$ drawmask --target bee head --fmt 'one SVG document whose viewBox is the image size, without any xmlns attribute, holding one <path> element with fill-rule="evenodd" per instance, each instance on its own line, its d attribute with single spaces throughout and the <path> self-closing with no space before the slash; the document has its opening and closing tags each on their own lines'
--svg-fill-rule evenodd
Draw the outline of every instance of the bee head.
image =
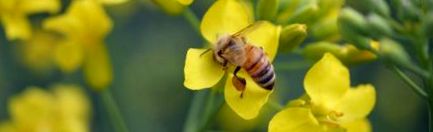
<svg viewBox="0 0 433 132">
<path fill-rule="evenodd" d="M 219 36 L 216 45 L 215 43 L 214 52 L 214 56 L 216 60 L 220 63 L 224 63 L 226 60 L 222 57 L 222 53 L 223 54 L 225 49 L 231 44 L 229 43 L 233 43 L 232 40 L 232 36 L 228 34 L 223 35 Z"/>
</svg>

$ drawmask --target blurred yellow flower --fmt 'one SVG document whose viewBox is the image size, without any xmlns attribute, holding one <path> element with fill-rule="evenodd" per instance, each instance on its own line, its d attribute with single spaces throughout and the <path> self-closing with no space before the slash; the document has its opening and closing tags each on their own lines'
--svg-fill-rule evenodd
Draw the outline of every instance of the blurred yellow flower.
<svg viewBox="0 0 433 132">
<path fill-rule="evenodd" d="M 120 4 L 130 1 L 128 0 L 96 0 L 104 4 L 109 5 L 113 5 Z"/>
<path fill-rule="evenodd" d="M 201 32 L 205 39 L 213 45 L 214 47 L 219 35 L 228 34 L 233 34 L 253 23 L 253 16 L 246 4 L 236 0 L 218 0 L 211 6 L 205 14 L 201 23 Z M 226 73 L 232 73 L 232 68 L 225 72 L 222 66 L 215 61 L 211 53 L 200 55 L 207 49 L 200 49 L 190 48 L 187 53 L 184 70 L 185 77 L 184 86 L 192 90 L 199 90 L 211 87 L 218 83 Z M 257 85 L 247 73 L 243 70 L 241 70 L 239 75 L 247 80 L 246 89 L 244 92 L 242 97 L 240 97 L 241 92 L 237 91 L 235 87 L 232 84 L 232 74 L 228 74 L 227 81 L 225 85 L 225 99 L 228 105 L 241 117 L 245 119 L 251 119 L 257 116 L 261 108 L 267 101 L 269 96 L 272 92 L 272 90 L 266 90 Z M 248 42 L 258 47 L 262 47 L 271 61 L 274 59 L 277 51 L 280 31 L 281 27 L 268 22 L 264 22 L 245 36 Z"/>
<path fill-rule="evenodd" d="M 181 13 L 182 13 L 186 6 L 188 6 L 194 1 L 192 0 L 152 0 L 152 2 L 158 6 L 166 13 L 170 15 L 177 15 Z"/>
<path fill-rule="evenodd" d="M 58 46 L 56 53 L 56 61 L 63 71 L 68 72 L 72 72 L 83 63 L 84 74 L 88 83 L 97 90 L 101 90 L 104 89 L 110 85 L 112 80 L 112 68 L 108 53 L 104 43 L 105 38 L 111 30 L 113 25 L 111 20 L 100 3 L 98 1 L 88 0 L 74 0 L 64 15 L 50 18 L 44 22 L 43 26 L 46 29 L 58 32 L 64 35 L 66 41 Z"/>
<path fill-rule="evenodd" d="M 85 132 L 89 131 L 89 116 L 90 108 L 88 99 L 78 86 L 72 85 L 57 85 L 53 87 L 52 92 L 48 92 L 37 87 L 30 87 L 21 94 L 11 98 L 8 106 L 11 119 L 0 123 L 0 131 L 13 132 L 28 132 L 51 131 Z"/>
<path fill-rule="evenodd" d="M 54 65 L 54 62 L 52 57 L 53 55 L 53 50 L 56 46 L 58 37 L 57 39 L 54 35 L 47 32 L 41 31 L 40 30 L 34 32 L 31 38 L 28 39 L 20 42 L 18 46 L 18 54 L 21 59 L 20 60 L 26 67 L 39 74 L 43 74 L 52 69 Z"/>
<path fill-rule="evenodd" d="M 8 40 L 27 39 L 31 37 L 31 24 L 28 19 L 27 16 L 32 14 L 45 12 L 54 13 L 58 12 L 60 9 L 60 0 L 0 0 L 0 20 L 5 29 L 6 34 Z"/>
<path fill-rule="evenodd" d="M 350 79 L 348 69 L 341 64 L 341 62 L 330 53 L 326 53 L 323 58 L 319 61 L 308 71 L 304 81 L 304 85 L 308 98 L 296 100 L 295 106 L 289 106 L 275 115 L 270 122 L 269 127 L 269 132 L 284 132 L 288 131 L 299 132 L 303 132 L 338 131 L 346 130 L 350 132 L 352 131 L 367 132 L 371 131 L 370 125 L 366 117 L 370 113 L 374 106 L 376 98 L 374 87 L 370 84 L 360 85 L 354 88 L 350 88 Z"/>
<path fill-rule="evenodd" d="M 66 41 L 59 36 L 53 33 L 41 30 L 39 30 L 34 32 L 31 38 L 27 40 L 21 41 L 19 45 L 19 55 L 23 64 L 35 72 L 40 74 L 49 73 L 49 70 L 51 70 L 55 64 L 63 71 L 67 73 L 71 73 L 81 66 L 83 59 L 84 52 L 82 46 L 71 41 Z"/>
</svg>

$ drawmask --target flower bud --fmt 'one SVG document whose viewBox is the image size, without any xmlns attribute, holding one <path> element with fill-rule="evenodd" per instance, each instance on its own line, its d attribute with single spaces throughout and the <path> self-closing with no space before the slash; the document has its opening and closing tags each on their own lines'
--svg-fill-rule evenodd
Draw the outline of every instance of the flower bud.
<svg viewBox="0 0 433 132">
<path fill-rule="evenodd" d="M 370 47 L 370 39 L 364 36 L 357 34 L 349 28 L 340 27 L 342 26 L 340 24 L 339 27 L 340 32 L 344 39 L 351 43 L 352 43 L 357 47 L 361 49 L 369 49 Z"/>
<path fill-rule="evenodd" d="M 325 41 L 320 41 L 322 42 L 319 42 L 308 44 L 304 47 L 303 52 L 303 56 L 306 58 L 313 60 L 319 60 L 323 55 L 323 54 L 328 52 L 331 53 L 337 57 L 340 58 L 339 55 L 340 46 L 338 44 Z"/>
<path fill-rule="evenodd" d="M 410 57 L 402 46 L 396 42 L 390 39 L 386 38 L 380 40 L 380 47 L 378 52 L 380 56 L 384 58 L 386 60 L 399 65 L 403 65 L 406 66 L 411 64 Z"/>
<path fill-rule="evenodd" d="M 112 66 L 105 45 L 101 43 L 97 43 L 99 44 L 92 45 L 88 47 L 86 56 L 84 63 L 84 67 L 83 68 L 85 77 L 87 82 L 93 89 L 97 91 L 101 91 L 107 88 L 111 83 L 113 78 L 112 71 Z"/>
<path fill-rule="evenodd" d="M 373 7 L 373 11 L 382 16 L 388 16 L 390 15 L 390 11 L 389 7 L 386 2 L 385 0 L 370 0 L 371 2 L 369 3 L 372 3 L 367 6 L 371 6 L 372 9 Z"/>
<path fill-rule="evenodd" d="M 285 0 L 281 0 L 279 6 L 280 4 L 280 9 L 284 9 L 278 14 L 277 18 L 277 22 L 281 23 L 285 23 L 294 13 L 300 6 L 302 0 L 289 0 L 291 1 Z"/>
<path fill-rule="evenodd" d="M 258 3 L 257 7 L 257 11 L 259 19 L 264 20 L 273 20 L 277 13 L 279 4 L 279 0 L 259 0 Z"/>
<path fill-rule="evenodd" d="M 313 21 L 313 19 L 315 19 L 319 10 L 319 8 L 317 2 L 313 1 L 312 1 L 308 3 L 302 3 L 300 0 L 298 3 L 294 3 L 294 5 L 296 4 L 300 6 L 298 7 L 294 7 L 294 11 L 293 9 L 287 9 L 281 13 L 278 17 L 277 21 L 280 23 L 305 23 Z"/>
<path fill-rule="evenodd" d="M 386 0 L 348 0 L 344 1 L 346 2 L 345 4 L 357 10 L 358 11 L 365 13 L 368 13 L 373 12 L 378 14 L 382 16 L 389 16 L 390 14 L 390 10 L 388 5 L 387 4 Z"/>
<path fill-rule="evenodd" d="M 367 22 L 363 16 L 352 8 L 344 8 L 340 13 L 338 20 L 338 22 L 341 28 L 348 28 L 353 31 L 357 34 L 361 34 L 365 35 L 367 31 Z M 344 32 L 343 33 L 344 35 Z"/>
<path fill-rule="evenodd" d="M 379 38 L 383 36 L 391 36 L 392 32 L 393 32 L 392 29 L 383 17 L 382 17 L 377 14 L 370 14 L 367 18 L 369 30 L 370 30 L 370 36 L 374 36 Z"/>
<path fill-rule="evenodd" d="M 159 7 L 166 13 L 169 15 L 178 15 L 184 11 L 185 5 L 180 2 L 178 2 L 179 0 L 153 0 L 151 1 L 156 4 Z M 184 1 L 186 0 L 181 0 L 179 1 Z"/>
<path fill-rule="evenodd" d="M 405 0 L 395 0 L 397 6 L 398 4 L 397 13 L 398 17 L 404 21 L 417 21 L 419 20 L 419 16 L 421 16 L 421 12 L 420 9 L 413 5 L 413 3 L 409 1 Z"/>
<path fill-rule="evenodd" d="M 342 61 L 344 64 L 349 65 L 354 65 L 371 61 L 376 59 L 377 57 L 376 55 L 366 50 L 361 50 L 350 44 L 340 45 L 332 43 L 326 42 L 317 42 L 319 43 L 310 44 L 304 48 L 304 53 L 303 55 L 307 58 L 314 60 L 319 60 L 323 55 L 324 54 L 328 52 L 331 53 Z"/>
<path fill-rule="evenodd" d="M 311 3 L 309 4 L 308 4 L 294 12 L 293 16 L 292 16 L 288 19 L 288 23 L 296 23 L 294 22 L 302 23 L 306 23 L 310 22 L 316 17 L 319 10 L 317 3 Z"/>
<path fill-rule="evenodd" d="M 340 15 L 338 19 L 338 24 L 341 35 L 348 41 L 351 43 L 355 44 L 358 48 L 365 49 L 369 48 L 370 39 L 366 37 L 368 28 L 367 26 L 368 26 L 366 21 L 362 15 L 351 8 L 344 8 L 340 13 Z"/>
<path fill-rule="evenodd" d="M 318 17 L 322 17 L 318 19 L 320 19 L 324 17 L 335 16 L 332 14 L 339 12 L 339 11 L 342 7 L 344 4 L 344 0 L 320 0 L 318 1 L 319 9 L 319 13 Z"/>
<path fill-rule="evenodd" d="M 280 51 L 290 51 L 296 48 L 303 42 L 307 35 L 307 29 L 306 25 L 302 24 L 292 24 L 284 27 L 281 31 L 279 43 L 280 43 Z"/>
<path fill-rule="evenodd" d="M 335 18 L 325 18 L 310 26 L 309 27 L 310 30 L 312 35 L 317 40 L 336 41 L 337 41 L 340 39 L 340 35 L 337 23 L 337 19 Z"/>
</svg>

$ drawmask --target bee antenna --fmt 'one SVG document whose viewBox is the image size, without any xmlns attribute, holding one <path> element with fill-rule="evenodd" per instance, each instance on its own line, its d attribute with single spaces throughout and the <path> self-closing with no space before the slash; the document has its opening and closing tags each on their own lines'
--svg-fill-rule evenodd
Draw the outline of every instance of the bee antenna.
<svg viewBox="0 0 433 132">
<path fill-rule="evenodd" d="M 204 52 L 200 54 L 200 58 L 201 57 L 205 54 L 211 50 L 211 48 L 207 48 L 209 49 L 205 49 L 207 50 L 205 51 Z"/>
</svg>

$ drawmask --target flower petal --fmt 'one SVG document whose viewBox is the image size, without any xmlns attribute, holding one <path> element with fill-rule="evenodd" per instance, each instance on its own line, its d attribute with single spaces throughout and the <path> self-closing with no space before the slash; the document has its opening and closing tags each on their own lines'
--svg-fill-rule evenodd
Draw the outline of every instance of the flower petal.
<svg viewBox="0 0 433 132">
<path fill-rule="evenodd" d="M 30 14 L 33 13 L 47 12 L 51 13 L 55 13 L 59 11 L 61 6 L 60 1 L 61 0 L 31 0 L 29 1 L 24 1 L 20 2 L 19 9 L 22 9 L 22 12 Z"/>
<path fill-rule="evenodd" d="M 13 97 L 13 98 L 9 100 L 8 110 L 9 110 L 11 117 L 15 124 L 19 128 L 31 128 L 42 127 L 39 122 L 46 120 L 55 110 L 55 97 L 48 92 L 38 87 L 29 87 L 22 93 Z"/>
<path fill-rule="evenodd" d="M 65 41 L 67 42 L 59 43 L 55 49 L 54 54 L 54 60 L 61 70 L 66 73 L 70 73 L 74 71 L 81 66 L 84 56 L 84 52 L 82 47 L 80 44 L 69 41 Z"/>
<path fill-rule="evenodd" d="M 28 20 L 25 16 L 21 15 L 3 14 L 0 17 L 1 17 L 1 21 L 5 29 L 5 30 L 7 37 L 8 40 L 23 39 L 25 40 L 26 39 L 30 38 L 31 34 L 31 28 L 30 24 Z"/>
<path fill-rule="evenodd" d="M 202 21 L 200 26 L 201 32 L 205 39 L 212 43 L 216 42 L 217 37 L 221 35 L 228 34 L 232 34 L 248 26 L 252 21 L 252 17 L 249 12 L 245 5 L 236 0 L 218 0 L 213 4 L 205 14 Z"/>
<path fill-rule="evenodd" d="M 109 18 L 101 4 L 96 1 L 92 0 L 74 0 L 69 7 L 66 14 L 64 15 L 48 19 L 44 23 L 44 28 L 62 33 L 68 37 L 73 39 L 78 40 L 89 42 L 94 42 L 100 39 L 102 39 L 111 31 L 112 25 L 111 19 Z"/>
<path fill-rule="evenodd" d="M 97 44 L 89 46 L 86 50 L 86 56 L 84 62 L 84 66 L 83 68 L 85 77 L 88 84 L 95 90 L 101 91 L 108 87 L 111 83 L 113 78 L 112 71 L 112 67 L 107 50 L 104 43 L 98 43 Z"/>
<path fill-rule="evenodd" d="M 108 5 L 113 5 L 120 4 L 130 1 L 128 0 L 98 0 L 102 3 Z"/>
<path fill-rule="evenodd" d="M 222 66 L 213 59 L 213 55 L 211 51 L 202 55 L 206 50 L 207 49 L 198 49 L 190 48 L 187 53 L 184 70 L 185 77 L 184 86 L 192 90 L 198 90 L 211 87 L 218 83 L 220 81 L 224 74 L 224 70 L 223 70 Z"/>
<path fill-rule="evenodd" d="M 315 118 L 310 109 L 304 108 L 298 108 L 294 107 L 292 108 L 288 108 L 281 111 L 274 116 L 271 120 L 268 127 L 269 132 L 317 132 L 321 131 L 321 129 L 319 123 Z"/>
<path fill-rule="evenodd" d="M 24 42 L 18 46 L 19 48 L 20 53 L 22 62 L 29 68 L 36 71 L 37 73 L 41 73 L 46 72 L 53 68 L 53 52 L 54 46 L 55 48 L 57 44 L 56 37 L 49 33 L 41 31 L 34 31 L 32 37 L 27 40 L 21 42 Z"/>
<path fill-rule="evenodd" d="M 258 27 L 246 35 L 247 41 L 256 46 L 261 47 L 262 47 L 267 55 L 271 61 L 274 59 L 278 49 L 279 40 L 281 28 L 281 26 L 278 26 L 266 21 L 263 21 Z"/>
<path fill-rule="evenodd" d="M 350 81 L 349 72 L 347 68 L 343 65 L 341 63 L 336 57 L 329 53 L 325 53 L 322 59 L 317 62 L 307 73 L 305 77 L 304 83 L 305 89 L 314 104 L 322 106 L 326 108 L 331 108 L 337 103 L 339 99 L 343 97 L 343 96 L 350 87 Z"/>
<path fill-rule="evenodd" d="M 248 74 L 247 76 L 245 71 L 241 70 L 238 74 L 238 76 L 245 78 L 246 81 L 246 85 L 245 90 L 241 98 L 241 92 L 236 89 L 232 82 L 233 75 L 229 74 L 227 79 L 226 81 L 224 93 L 226 102 L 233 110 L 235 112 L 241 117 L 245 119 L 252 119 L 256 117 L 259 113 L 262 107 L 267 101 L 272 91 L 268 90 L 265 89 L 256 84 L 253 80 Z"/>
<path fill-rule="evenodd" d="M 352 88 L 348 91 L 347 91 L 345 95 L 336 107 L 335 110 L 344 114 L 343 116 L 338 119 L 343 122 L 348 122 L 366 117 L 372 110 L 375 104 L 376 99 L 376 95 L 374 87 L 372 85 L 366 84 L 368 85 L 360 85 L 355 88 Z"/>
<path fill-rule="evenodd" d="M 176 0 L 183 5 L 187 5 L 186 6 L 191 4 L 193 1 L 194 0 Z"/>
<path fill-rule="evenodd" d="M 343 123 L 340 125 L 343 127 L 348 131 L 346 132 L 371 132 L 372 130 L 370 122 L 369 123 L 368 119 L 364 118 L 363 119 L 359 119 L 351 122 Z"/>
<path fill-rule="evenodd" d="M 63 117 L 68 118 L 78 119 L 81 122 L 86 122 L 89 118 L 89 114 L 91 109 L 89 101 L 86 95 L 81 87 L 76 85 L 61 84 L 57 84 L 52 87 L 56 98 L 58 110 L 60 110 L 62 114 Z"/>
<path fill-rule="evenodd" d="M 75 35 L 76 36 L 79 34 L 77 33 L 81 33 L 82 25 L 75 17 L 71 17 L 67 15 L 61 15 L 63 16 L 59 16 L 48 18 L 43 22 L 43 28 L 48 30 L 52 30 L 53 31 L 58 32 L 66 36 L 70 37 Z"/>
<path fill-rule="evenodd" d="M 0 131 L 3 132 L 16 132 L 18 131 L 15 125 L 12 121 L 4 121 L 0 122 Z"/>
</svg>

